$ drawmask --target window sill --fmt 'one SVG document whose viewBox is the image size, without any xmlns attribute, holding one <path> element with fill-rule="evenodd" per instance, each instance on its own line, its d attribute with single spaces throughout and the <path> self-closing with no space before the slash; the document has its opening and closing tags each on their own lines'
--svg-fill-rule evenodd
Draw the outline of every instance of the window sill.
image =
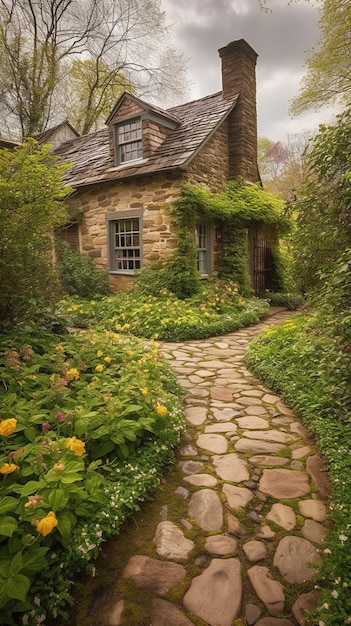
<svg viewBox="0 0 351 626">
<path fill-rule="evenodd" d="M 149 159 L 147 159 L 141 158 L 143 159 L 138 159 L 130 161 L 127 162 L 107 169 L 108 173 L 122 170 L 136 165 L 137 166 L 141 165 L 148 162 Z"/>
</svg>

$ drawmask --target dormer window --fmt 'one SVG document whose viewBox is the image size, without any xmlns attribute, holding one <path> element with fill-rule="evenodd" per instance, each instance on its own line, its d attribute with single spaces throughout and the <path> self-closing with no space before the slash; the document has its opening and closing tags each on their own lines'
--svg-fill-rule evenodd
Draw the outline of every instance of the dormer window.
<svg viewBox="0 0 351 626">
<path fill-rule="evenodd" d="M 139 117 L 116 126 L 116 140 L 117 148 L 116 152 L 117 156 L 117 164 L 121 165 L 128 162 L 140 159 L 143 157 L 142 144 L 142 125 L 141 118 Z"/>
</svg>

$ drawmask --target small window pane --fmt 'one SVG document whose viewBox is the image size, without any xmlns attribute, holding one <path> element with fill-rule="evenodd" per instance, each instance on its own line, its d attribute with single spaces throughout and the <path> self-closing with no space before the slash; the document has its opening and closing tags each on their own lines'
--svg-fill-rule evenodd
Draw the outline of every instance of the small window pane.
<svg viewBox="0 0 351 626">
<path fill-rule="evenodd" d="M 117 220 L 111 223 L 112 233 L 113 235 L 112 240 L 114 244 L 114 250 L 112 258 L 112 270 L 132 273 L 136 270 L 141 268 L 140 227 L 139 219 L 125 219 Z"/>
</svg>

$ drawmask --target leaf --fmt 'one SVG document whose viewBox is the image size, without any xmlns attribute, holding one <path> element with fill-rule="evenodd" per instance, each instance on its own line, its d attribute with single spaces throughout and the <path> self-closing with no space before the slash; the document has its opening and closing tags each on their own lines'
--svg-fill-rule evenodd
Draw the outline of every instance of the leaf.
<svg viewBox="0 0 351 626">
<path fill-rule="evenodd" d="M 5 517 L 0 518 L 0 535 L 3 535 L 7 537 L 12 537 L 13 533 L 16 529 L 18 524 L 16 519 L 8 516 L 3 516 Z"/>
<path fill-rule="evenodd" d="M 67 504 L 68 500 L 63 489 L 59 488 L 58 488 L 51 491 L 48 496 L 48 501 L 50 505 L 52 510 L 55 512 L 61 509 Z"/>
<path fill-rule="evenodd" d="M 18 503 L 17 499 L 10 496 L 6 496 L 1 499 L 0 504 L 0 514 L 3 514 L 16 508 Z"/>
<path fill-rule="evenodd" d="M 30 586 L 30 579 L 22 574 L 18 574 L 12 577 L 6 582 L 5 589 L 9 597 L 15 599 L 19 600 L 24 601 Z"/>
<path fill-rule="evenodd" d="M 82 481 L 84 477 L 77 473 L 70 472 L 66 472 L 62 475 L 61 482 L 63 484 L 70 484 L 78 481 Z"/>
<path fill-rule="evenodd" d="M 12 487 L 12 489 L 15 493 L 19 493 L 20 495 L 25 496 L 32 495 L 42 487 L 43 487 L 43 483 L 40 481 L 28 481 L 25 485 L 16 487 Z"/>
<path fill-rule="evenodd" d="M 47 566 L 48 562 L 45 556 L 49 549 L 48 547 L 42 546 L 33 546 L 32 548 L 24 553 L 22 559 L 22 570 L 30 574 L 34 573 L 42 569 Z"/>
<path fill-rule="evenodd" d="M 10 574 L 15 576 L 16 575 L 21 571 L 23 563 L 22 557 L 22 553 L 18 552 L 14 557 L 12 560 L 10 567 Z"/>
<path fill-rule="evenodd" d="M 61 535 L 63 545 L 67 545 L 69 541 L 71 532 L 72 524 L 76 519 L 74 515 L 67 512 L 61 512 L 57 517 L 59 523 L 57 527 Z"/>
</svg>

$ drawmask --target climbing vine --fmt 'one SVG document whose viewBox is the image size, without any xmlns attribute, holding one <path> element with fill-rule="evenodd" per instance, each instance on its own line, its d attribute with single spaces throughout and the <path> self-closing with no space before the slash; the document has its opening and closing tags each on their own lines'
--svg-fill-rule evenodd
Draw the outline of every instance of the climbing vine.
<svg viewBox="0 0 351 626">
<path fill-rule="evenodd" d="M 195 238 L 195 222 L 202 218 L 210 218 L 216 221 L 218 232 L 222 240 L 222 250 L 217 269 L 219 278 L 234 279 L 243 295 L 248 295 L 252 292 L 249 273 L 248 244 L 247 228 L 252 223 L 269 225 L 277 235 L 288 231 L 290 220 L 284 212 L 284 203 L 276 196 L 264 190 L 257 184 L 248 184 L 238 179 L 229 182 L 221 192 L 215 193 L 202 186 L 188 183 L 183 186 L 181 193 L 171 206 L 170 211 L 178 240 L 178 245 L 171 256 L 158 268 L 158 277 L 162 271 L 165 285 L 179 297 L 186 298 L 196 293 L 200 285 L 200 278 L 196 268 L 197 252 Z"/>
</svg>

